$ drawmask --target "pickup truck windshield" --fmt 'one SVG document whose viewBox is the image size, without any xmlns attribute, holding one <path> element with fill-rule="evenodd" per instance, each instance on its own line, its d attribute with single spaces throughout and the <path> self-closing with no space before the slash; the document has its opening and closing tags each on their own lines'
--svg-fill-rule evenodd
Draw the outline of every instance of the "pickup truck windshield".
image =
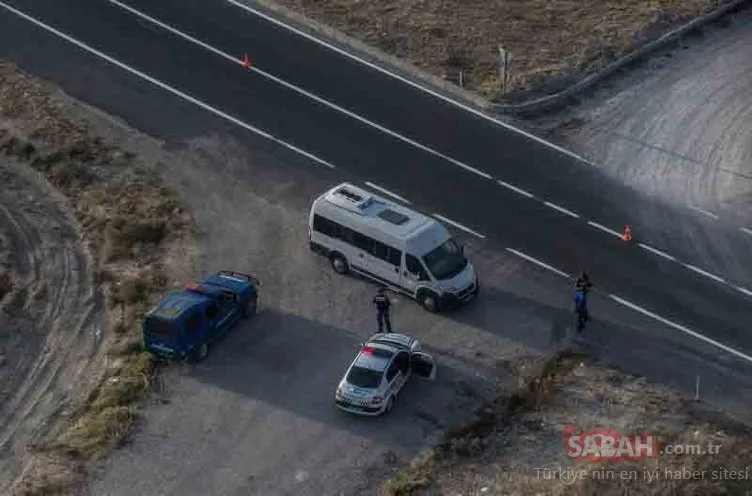
<svg viewBox="0 0 752 496">
<path fill-rule="evenodd" d="M 468 261 L 464 255 L 461 248 L 451 237 L 450 239 L 422 257 L 425 264 L 429 270 L 437 280 L 445 280 L 454 277 L 466 268 Z"/>
<path fill-rule="evenodd" d="M 348 374 L 346 379 L 348 383 L 357 387 L 373 389 L 377 388 L 381 382 L 382 372 L 377 371 L 361 367 L 353 366 Z"/>
</svg>

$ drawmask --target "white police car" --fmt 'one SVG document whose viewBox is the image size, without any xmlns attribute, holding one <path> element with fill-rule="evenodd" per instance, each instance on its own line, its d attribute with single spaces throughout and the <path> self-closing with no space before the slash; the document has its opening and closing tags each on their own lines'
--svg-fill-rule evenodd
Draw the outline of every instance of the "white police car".
<svg viewBox="0 0 752 496">
<path fill-rule="evenodd" d="M 433 380 L 436 374 L 435 362 L 432 356 L 422 352 L 420 342 L 416 339 L 404 334 L 396 333 L 376 333 L 365 343 L 339 383 L 335 393 L 335 402 L 338 408 L 354 414 L 376 416 L 390 411 L 393 407 L 398 394 L 412 374 Z"/>
</svg>

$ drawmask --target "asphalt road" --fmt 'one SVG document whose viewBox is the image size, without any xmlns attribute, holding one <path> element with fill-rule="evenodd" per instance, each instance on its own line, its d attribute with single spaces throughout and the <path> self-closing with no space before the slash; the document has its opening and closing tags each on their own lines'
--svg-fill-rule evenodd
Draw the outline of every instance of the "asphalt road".
<svg viewBox="0 0 752 496">
<path fill-rule="evenodd" d="M 10 4 L 119 61 L 331 163 L 345 173 L 376 183 L 407 198 L 423 211 L 439 213 L 483 234 L 491 245 L 513 248 L 571 274 L 588 267 L 601 291 L 617 295 L 656 314 L 750 355 L 752 348 L 744 323 L 752 321 L 750 298 L 733 286 L 752 287 L 752 275 L 737 254 L 748 253 L 750 241 L 730 227 L 628 190 L 570 156 L 400 83 L 260 20 L 222 2 L 212 2 L 210 11 L 203 2 L 132 2 L 128 3 L 228 54 L 249 53 L 254 66 L 414 141 L 408 142 L 230 61 L 106 1 L 80 0 L 73 5 L 47 0 L 29 0 Z M 176 120 L 161 107 L 187 105 L 158 87 L 144 89 L 142 103 L 118 98 L 119 85 L 128 86 L 136 78 L 115 67 L 105 79 L 88 78 L 87 64 L 74 65 L 70 62 L 93 57 L 6 10 L 0 8 L 0 56 L 17 61 L 26 69 L 59 82 L 65 89 L 147 131 L 162 135 L 167 127 L 177 136 L 198 134 L 205 123 L 197 119 Z M 679 260 L 712 271 L 732 284 L 721 283 L 638 246 L 627 246 L 616 237 L 587 223 L 588 219 L 615 230 L 630 222 L 638 239 L 672 254 Z M 728 258 L 707 260 L 697 241 L 685 233 L 700 230 L 712 239 L 714 232 L 728 240 Z M 576 218 L 550 208 L 537 199 L 545 199 L 579 214 Z M 498 184 L 497 179 L 537 195 L 532 200 Z M 488 173 L 493 180 L 463 168 L 457 162 Z"/>
<path fill-rule="evenodd" d="M 641 248 L 625 246 L 621 240 L 586 223 L 587 219 L 618 230 L 625 223 L 634 224 L 636 237 L 650 244 L 652 236 L 665 242 L 658 248 L 696 267 L 705 268 L 736 285 L 752 287 L 749 268 L 733 255 L 748 252 L 751 240 L 739 233 L 726 259 L 708 262 L 685 234 L 704 222 L 703 230 L 723 232 L 727 240 L 731 228 L 630 191 L 574 158 L 376 73 L 250 16 L 224 2 L 212 3 L 211 16 L 206 16 L 200 1 L 184 4 L 132 2 L 133 7 L 221 50 L 251 53 L 255 66 L 301 87 L 448 157 L 483 171 L 581 215 L 576 219 L 499 185 L 421 147 L 397 138 L 232 62 L 114 4 L 105 1 L 81 0 L 73 7 L 49 0 L 30 0 L 18 5 L 23 11 L 125 64 L 357 175 L 393 191 L 426 210 L 442 214 L 488 237 L 571 274 L 585 267 L 594 274 L 598 287 L 737 349 L 751 351 L 744 322 L 751 321 L 750 298 L 738 290 Z M 28 55 L 27 37 L 48 36 L 28 22 L 5 11 L 2 18 L 12 58 L 23 61 Z M 149 128 L 151 116 L 133 108 L 124 110 L 126 119 L 138 127 Z M 64 65 L 54 79 L 71 78 L 71 70 Z"/>
</svg>

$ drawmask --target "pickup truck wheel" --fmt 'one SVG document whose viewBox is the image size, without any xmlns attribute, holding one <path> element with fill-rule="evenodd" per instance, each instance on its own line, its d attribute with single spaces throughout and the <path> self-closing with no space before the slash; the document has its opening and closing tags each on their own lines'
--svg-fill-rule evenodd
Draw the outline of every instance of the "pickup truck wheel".
<svg viewBox="0 0 752 496">
<path fill-rule="evenodd" d="M 200 362 L 204 360 L 208 355 L 209 351 L 209 347 L 207 343 L 206 342 L 202 342 L 196 350 L 194 358 L 196 362 Z"/>
<path fill-rule="evenodd" d="M 244 318 L 249 318 L 257 313 L 257 308 L 258 304 L 257 297 L 253 296 L 247 303 L 244 309 Z"/>
<path fill-rule="evenodd" d="M 331 263 L 334 271 L 340 274 L 347 274 L 349 271 L 349 266 L 346 260 L 343 256 L 338 254 L 331 255 Z"/>
</svg>

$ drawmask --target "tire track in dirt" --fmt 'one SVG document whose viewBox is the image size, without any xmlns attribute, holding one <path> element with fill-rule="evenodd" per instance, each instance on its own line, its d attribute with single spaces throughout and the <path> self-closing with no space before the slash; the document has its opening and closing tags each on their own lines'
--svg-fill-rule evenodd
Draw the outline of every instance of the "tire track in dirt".
<svg viewBox="0 0 752 496">
<path fill-rule="evenodd" d="M 2 157 L 0 163 L 0 237 L 7 239 L 8 256 L 14 287 L 0 306 L 0 353 L 4 358 L 0 363 L 0 471 L 0 490 L 11 482 L 21 455 L 29 443 L 40 442 L 53 432 L 72 405 L 75 392 L 91 378 L 86 376 L 87 368 L 96 355 L 104 324 L 104 308 L 101 297 L 94 286 L 89 259 L 82 248 L 75 221 L 63 205 L 62 198 L 32 169 Z"/>
</svg>

